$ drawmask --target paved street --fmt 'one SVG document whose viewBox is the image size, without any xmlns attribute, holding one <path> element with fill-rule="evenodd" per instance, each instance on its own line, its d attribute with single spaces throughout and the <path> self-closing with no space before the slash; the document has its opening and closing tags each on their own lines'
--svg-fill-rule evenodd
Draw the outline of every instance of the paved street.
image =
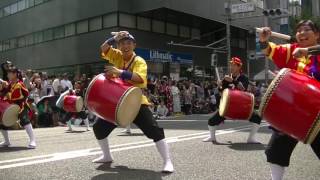
<svg viewBox="0 0 320 180">
<path fill-rule="evenodd" d="M 35 130 L 38 146 L 36 150 L 29 150 L 25 148 L 28 141 L 25 131 L 10 131 L 9 133 L 13 146 L 9 148 L 0 148 L 0 179 L 6 180 L 43 179 L 90 179 L 94 180 L 103 179 L 148 179 L 152 180 L 163 179 L 211 179 L 239 179 L 243 180 L 256 179 L 266 180 L 270 179 L 268 166 L 265 160 L 264 150 L 270 136 L 271 131 L 267 128 L 265 122 L 259 131 L 258 138 L 262 144 L 245 144 L 250 124 L 244 121 L 226 121 L 219 129 L 217 138 L 223 144 L 219 145 L 200 142 L 207 134 L 207 123 L 208 115 L 193 115 L 178 118 L 158 121 L 164 129 L 171 149 L 176 172 L 168 175 L 161 173 L 162 161 L 153 143 L 144 136 L 139 129 L 134 128 L 132 137 L 121 134 L 122 129 L 117 129 L 111 134 L 110 142 L 115 162 L 111 164 L 94 164 L 90 161 L 101 154 L 92 131 L 86 132 L 84 127 L 75 127 L 75 132 L 69 133 L 65 131 L 66 127 L 47 128 Z M 320 178 L 320 163 L 309 146 L 299 144 L 293 154 L 290 167 L 285 175 L 285 179 L 296 180 L 315 180 Z"/>
</svg>

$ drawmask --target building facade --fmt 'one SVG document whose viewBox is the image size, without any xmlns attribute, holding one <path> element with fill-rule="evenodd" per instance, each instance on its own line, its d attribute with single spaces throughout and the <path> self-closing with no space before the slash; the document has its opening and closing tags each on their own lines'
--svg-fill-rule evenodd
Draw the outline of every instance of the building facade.
<svg viewBox="0 0 320 180">
<path fill-rule="evenodd" d="M 305 11 L 311 12 L 309 13 L 314 16 L 320 17 L 320 4 L 319 0 L 301 0 L 302 8 Z"/>
<path fill-rule="evenodd" d="M 103 71 L 103 64 L 106 62 L 101 59 L 99 46 L 110 36 L 110 32 L 122 30 L 128 30 L 137 38 L 137 54 L 145 59 L 148 64 L 148 73 L 152 76 L 171 75 L 175 77 L 183 77 L 188 76 L 187 69 L 198 67 L 202 67 L 204 71 L 210 74 L 212 49 L 202 47 L 226 37 L 226 20 L 224 6 L 225 1 L 218 1 L 204 0 L 199 3 L 192 0 L 110 0 L 106 1 L 98 0 L 1 0 L 0 4 L 0 55 L 1 61 L 9 59 L 23 69 L 29 68 L 56 74 L 67 72 L 74 74 L 86 73 L 91 74 L 96 74 Z M 239 56 L 246 62 L 249 50 L 255 50 L 255 38 L 248 33 L 249 27 L 262 26 L 262 17 L 246 19 L 234 19 L 231 23 L 231 48 L 232 56 Z M 218 49 L 218 66 L 228 66 L 225 52 L 226 40 L 211 46 Z M 258 72 L 263 66 L 261 62 L 256 62 L 251 65 L 257 68 L 251 68 Z M 182 46 L 172 46 L 170 42 L 182 43 L 186 45 L 199 46 L 198 48 Z M 262 8 L 258 7 L 262 1 L 256 0 L 257 7 L 254 13 L 261 14 Z M 231 3 L 242 3 L 247 1 L 236 0 Z"/>
</svg>

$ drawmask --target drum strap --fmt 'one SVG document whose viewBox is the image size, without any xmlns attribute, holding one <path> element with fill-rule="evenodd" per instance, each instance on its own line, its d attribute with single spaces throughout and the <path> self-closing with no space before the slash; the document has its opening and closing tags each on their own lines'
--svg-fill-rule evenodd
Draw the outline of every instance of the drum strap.
<svg viewBox="0 0 320 180">
<path fill-rule="evenodd" d="M 138 55 L 134 55 L 134 56 L 126 68 L 124 64 L 123 69 L 124 70 L 126 70 L 127 71 L 131 66 L 135 60 L 135 59 L 137 56 Z"/>
</svg>

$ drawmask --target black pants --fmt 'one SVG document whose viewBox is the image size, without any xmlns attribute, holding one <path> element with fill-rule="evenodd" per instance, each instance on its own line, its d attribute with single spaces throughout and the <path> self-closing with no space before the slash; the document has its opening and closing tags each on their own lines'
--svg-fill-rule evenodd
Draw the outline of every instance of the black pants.
<svg viewBox="0 0 320 180">
<path fill-rule="evenodd" d="M 138 127 L 140 128 L 147 137 L 151 139 L 155 142 L 159 141 L 165 138 L 163 128 L 160 128 L 157 123 L 153 117 L 152 113 L 149 109 L 147 105 L 141 105 L 141 107 L 137 116 L 133 122 Z M 93 126 L 93 129 L 96 139 L 101 140 L 107 137 L 117 126 L 114 124 L 99 118 Z"/>
<path fill-rule="evenodd" d="M 82 111 L 78 112 L 64 112 L 65 114 L 62 122 L 65 123 L 70 120 L 73 116 L 76 118 L 86 119 L 87 117 L 87 113 L 85 111 Z"/>
<path fill-rule="evenodd" d="M 225 118 L 221 116 L 220 115 L 218 111 L 219 110 L 215 111 L 213 117 L 211 117 L 208 121 L 208 125 L 211 126 L 217 126 L 223 122 L 226 118 Z M 251 122 L 258 124 L 260 124 L 262 119 L 261 118 L 258 114 L 254 111 L 252 115 L 249 120 Z"/>
<path fill-rule="evenodd" d="M 186 115 L 190 115 L 191 113 L 191 109 L 192 105 L 190 104 L 184 104 L 184 112 Z"/>
<path fill-rule="evenodd" d="M 275 164 L 286 167 L 289 166 L 290 162 L 290 158 L 292 153 L 298 142 L 299 141 L 287 135 L 277 131 L 274 131 L 272 135 L 265 153 L 267 157 L 267 162 Z M 319 133 L 311 145 L 311 147 L 319 159 L 320 159 L 320 133 Z"/>
</svg>

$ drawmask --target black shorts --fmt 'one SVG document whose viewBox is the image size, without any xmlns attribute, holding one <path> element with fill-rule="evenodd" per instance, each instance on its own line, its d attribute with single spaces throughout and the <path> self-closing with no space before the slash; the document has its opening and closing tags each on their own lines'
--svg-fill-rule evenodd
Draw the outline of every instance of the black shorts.
<svg viewBox="0 0 320 180">
<path fill-rule="evenodd" d="M 158 126 L 158 124 L 154 118 L 153 117 L 152 113 L 148 107 L 147 105 L 141 105 L 141 107 L 137 116 L 133 122 L 137 127 L 139 127 L 148 138 L 153 139 L 154 143 L 165 138 L 164 134 L 164 130 Z M 93 126 L 93 130 L 96 137 L 96 139 L 100 140 L 105 138 L 118 126 L 108 121 L 99 118 Z"/>
<path fill-rule="evenodd" d="M 265 152 L 267 158 L 267 162 L 275 164 L 286 167 L 289 166 L 290 162 L 290 158 L 292 153 L 298 142 L 299 141 L 289 136 L 278 131 L 274 131 L 268 144 L 267 148 Z M 311 147 L 319 159 L 320 159 L 320 133 L 319 133 L 311 145 Z"/>
<path fill-rule="evenodd" d="M 225 118 L 221 116 L 220 115 L 218 111 L 220 110 L 216 110 L 214 113 L 214 114 L 208 121 L 208 125 L 211 126 L 217 126 L 223 122 L 226 118 Z M 258 114 L 254 111 L 251 117 L 250 116 L 249 122 L 256 123 L 256 124 L 260 124 L 262 119 L 261 118 Z"/>
</svg>

